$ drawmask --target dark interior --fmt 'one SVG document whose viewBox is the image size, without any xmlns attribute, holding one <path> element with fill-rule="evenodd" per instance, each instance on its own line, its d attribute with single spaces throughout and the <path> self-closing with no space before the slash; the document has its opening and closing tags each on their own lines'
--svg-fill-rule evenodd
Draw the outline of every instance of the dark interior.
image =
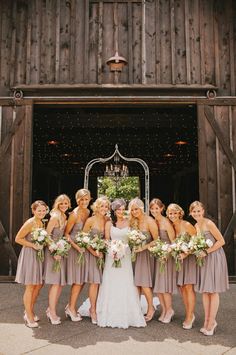
<svg viewBox="0 0 236 355">
<path fill-rule="evenodd" d="M 106 158 L 114 152 L 115 144 L 118 144 L 121 154 L 126 157 L 137 157 L 142 159 L 148 164 L 150 171 L 150 197 L 160 197 L 166 205 L 172 202 L 178 203 L 185 209 L 191 201 L 198 198 L 198 155 L 197 122 L 196 108 L 191 105 L 187 106 L 155 107 L 154 108 L 106 107 L 36 107 L 34 112 L 33 153 L 33 166 L 32 195 L 33 199 L 44 199 L 50 206 L 57 195 L 61 193 L 67 193 L 71 198 L 74 206 L 74 194 L 77 189 L 83 187 L 84 171 L 87 164 L 91 159 L 101 157 Z M 104 176 L 105 164 L 96 164 L 91 171 L 89 188 L 95 200 L 97 192 L 97 176 Z M 136 163 L 129 163 L 129 176 L 140 176 L 142 196 L 144 189 L 144 173 L 142 167 Z"/>
</svg>

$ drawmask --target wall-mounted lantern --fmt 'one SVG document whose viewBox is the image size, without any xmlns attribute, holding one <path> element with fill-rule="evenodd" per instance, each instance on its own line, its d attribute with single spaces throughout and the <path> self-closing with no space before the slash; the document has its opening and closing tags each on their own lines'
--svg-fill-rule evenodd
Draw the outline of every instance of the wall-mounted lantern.
<svg viewBox="0 0 236 355">
<path fill-rule="evenodd" d="M 121 72 L 124 66 L 128 63 L 126 59 L 118 54 L 118 51 L 116 51 L 115 55 L 111 57 L 106 61 L 107 65 L 109 65 L 111 73 L 112 72 Z"/>
</svg>

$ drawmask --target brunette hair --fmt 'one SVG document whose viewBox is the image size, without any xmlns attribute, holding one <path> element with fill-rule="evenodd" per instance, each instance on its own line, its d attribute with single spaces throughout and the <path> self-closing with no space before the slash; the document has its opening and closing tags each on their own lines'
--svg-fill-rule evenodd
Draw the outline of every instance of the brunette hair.
<svg viewBox="0 0 236 355">
<path fill-rule="evenodd" d="M 194 208 L 197 207 L 202 207 L 205 211 L 205 208 L 203 204 L 204 203 L 202 203 L 199 201 L 195 201 L 191 203 L 189 207 L 189 213 L 191 213 Z"/>
<path fill-rule="evenodd" d="M 41 205 L 45 207 L 47 211 L 47 214 L 49 210 L 47 205 L 44 201 L 40 200 L 38 200 L 34 201 L 31 205 L 31 210 L 34 211 Z"/>
<path fill-rule="evenodd" d="M 153 198 L 155 199 L 152 199 L 149 205 L 150 210 L 155 203 L 158 207 L 163 209 L 164 211 L 165 207 L 165 206 L 161 200 L 157 198 Z"/>
</svg>

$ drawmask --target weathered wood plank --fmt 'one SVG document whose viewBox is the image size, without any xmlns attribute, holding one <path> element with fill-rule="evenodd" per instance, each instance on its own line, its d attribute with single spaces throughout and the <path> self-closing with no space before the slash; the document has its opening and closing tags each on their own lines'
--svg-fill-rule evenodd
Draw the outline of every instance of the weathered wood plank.
<svg viewBox="0 0 236 355">
<path fill-rule="evenodd" d="M 222 148 L 224 151 L 228 159 L 232 165 L 235 171 L 236 171 L 236 158 L 226 141 L 221 129 L 220 128 L 217 122 L 214 117 L 214 115 L 210 107 L 206 106 L 204 110 L 205 112 L 205 114 L 211 126 L 215 133 L 218 138 Z"/>
<path fill-rule="evenodd" d="M 187 54 L 190 58 L 188 59 L 190 67 L 189 69 L 187 67 L 187 76 L 188 74 L 188 70 L 190 70 L 190 84 L 202 83 L 201 82 L 201 66 L 200 55 L 201 51 L 200 42 L 200 36 L 199 19 L 200 15 L 199 8 L 199 0 L 194 1 L 190 1 L 186 0 L 188 4 L 189 18 L 189 55 L 188 53 L 187 44 L 186 46 Z"/>
<path fill-rule="evenodd" d="M 69 69 L 69 81 L 72 85 L 75 81 L 75 37 L 76 28 L 75 25 L 75 10 L 76 8 L 75 1 L 68 2 L 68 4 L 70 8 L 70 39 L 69 37 L 70 43 L 70 50 Z M 89 42 L 90 44 L 90 39 Z"/>
<path fill-rule="evenodd" d="M 128 60 L 129 53 L 128 44 L 129 46 L 128 37 L 128 20 L 129 22 L 127 4 L 118 3 L 118 10 L 117 8 L 118 14 L 117 18 L 118 22 L 118 44 L 119 54 L 124 57 Z M 122 72 L 120 73 L 119 82 L 119 83 L 124 84 L 128 82 L 129 81 L 128 76 L 128 67 L 126 64 L 123 68 Z"/>
<path fill-rule="evenodd" d="M 156 79 L 156 83 L 157 85 L 160 84 L 161 80 L 161 62 L 160 64 L 161 59 L 160 55 L 161 45 L 161 41 L 160 36 L 161 38 L 160 27 L 160 0 L 156 0 L 155 5 L 155 18 L 156 18 L 155 22 L 156 30 L 155 28 L 156 36 L 156 41 L 155 45 L 156 51 L 155 55 L 156 59 L 156 74 L 155 72 Z"/>
<path fill-rule="evenodd" d="M 235 84 L 236 70 L 235 60 L 236 54 L 236 47 L 234 41 L 234 29 L 236 10 L 236 4 L 234 0 L 231 0 L 230 6 L 227 7 L 227 17 L 229 20 L 229 41 L 230 61 L 230 94 L 234 96 L 236 95 L 236 82 Z M 235 37 L 235 43 L 236 41 L 236 35 Z M 236 30 L 235 28 L 235 32 L 236 34 Z"/>
<path fill-rule="evenodd" d="M 172 84 L 175 84 L 176 82 L 176 57 L 176 38 L 175 19 L 175 0 L 170 0 L 170 38 L 171 44 L 170 42 L 171 48 L 171 70 Z"/>
<path fill-rule="evenodd" d="M 27 28 L 26 47 L 26 81 L 25 79 L 26 84 L 30 84 L 31 80 L 31 41 L 31 29 L 32 27 L 31 20 L 32 6 L 31 8 L 32 3 L 31 1 L 28 5 L 27 18 Z"/>
<path fill-rule="evenodd" d="M 133 83 L 133 20 L 132 9 L 132 5 L 129 1 L 128 4 L 128 13 L 127 17 L 128 27 L 128 83 L 131 84 Z"/>
<path fill-rule="evenodd" d="M 155 58 L 156 52 L 156 19 L 155 17 L 156 13 L 155 2 L 151 1 L 146 3 L 146 29 L 145 33 L 146 49 L 147 54 L 146 57 L 146 80 L 147 84 L 152 84 L 156 82 L 156 56 Z"/>
<path fill-rule="evenodd" d="M 185 37 L 186 55 L 186 83 L 189 84 L 191 83 L 191 76 L 190 57 L 191 48 L 190 45 L 190 18 L 189 5 L 189 1 L 187 0 L 185 0 L 184 5 L 184 9 L 185 27 Z"/>
<path fill-rule="evenodd" d="M 98 21 L 98 54 L 97 63 L 98 61 L 97 74 L 98 84 L 102 84 L 103 80 L 103 64 L 102 62 L 103 58 L 102 54 L 103 48 L 103 2 L 99 3 L 98 16 L 99 20 Z M 105 67 L 105 62 L 104 65 Z"/>
<path fill-rule="evenodd" d="M 60 82 L 60 23 L 61 13 L 60 0 L 57 0 L 56 7 L 56 30 L 55 49 L 55 82 L 58 83 Z"/>
<path fill-rule="evenodd" d="M 187 76 L 186 57 L 186 53 L 187 47 L 186 49 L 187 42 L 189 46 L 188 40 L 186 43 L 186 39 L 188 39 L 188 36 L 186 36 L 184 22 L 185 24 L 184 18 L 189 16 L 188 13 L 185 15 L 184 0 L 174 0 L 174 30 L 175 36 L 174 38 L 175 42 L 174 65 L 175 74 L 174 79 L 175 77 L 175 83 L 179 84 L 180 83 L 187 83 Z M 188 12 L 187 8 L 186 9 Z"/>
<path fill-rule="evenodd" d="M 0 64 L 1 75 L 0 78 L 0 86 L 7 87 L 9 86 L 10 76 L 10 72 L 12 68 L 10 68 L 10 59 L 11 39 L 11 34 L 12 36 L 11 30 L 9 30 L 10 25 L 11 27 L 11 11 L 10 4 L 7 2 L 2 2 L 1 7 L 2 5 L 1 22 L 0 21 L 1 32 L 0 30 L 1 35 L 0 40 L 1 48 L 0 57 L 1 55 Z"/>
<path fill-rule="evenodd" d="M 228 224 L 231 217 L 229 211 L 233 210 L 232 209 L 232 181 L 231 164 L 225 153 L 223 148 L 220 145 L 219 150 L 219 156 L 220 178 L 220 182 L 219 186 L 220 190 L 219 196 L 220 200 L 221 218 L 222 224 L 221 222 L 221 227 L 224 232 Z M 224 136 L 225 143 L 227 144 L 230 150 L 230 134 L 229 117 L 229 113 L 230 107 L 215 107 L 215 118 L 218 124 L 219 129 L 223 132 Z"/>
<path fill-rule="evenodd" d="M 33 133 L 32 129 L 33 117 L 33 106 L 28 104 L 25 108 L 24 132 L 23 163 L 23 194 L 22 198 L 23 204 L 22 202 L 23 214 L 23 221 L 30 217 L 31 192 L 32 184 L 32 180 L 31 182 L 32 176 L 32 141 Z"/>
<path fill-rule="evenodd" d="M 0 218 L 1 220 L 8 235 L 9 233 L 9 226 L 10 198 L 10 185 L 11 163 L 10 165 L 11 157 L 11 146 L 10 144 L 5 152 L 2 160 L 0 166 L 0 200 L 5 202 L 0 204 Z M 2 109 L 2 124 L 1 131 L 2 137 L 1 141 L 4 142 L 6 136 L 8 136 L 12 126 L 13 115 L 13 111 L 12 107 L 8 106 L 4 106 Z"/>
<path fill-rule="evenodd" d="M 89 46 L 87 45 L 89 38 L 89 0 L 83 0 L 85 1 L 84 10 L 84 20 L 85 18 L 84 25 L 84 70 L 84 74 L 83 81 L 84 83 L 88 83 L 89 73 L 88 62 L 89 64 Z"/>
<path fill-rule="evenodd" d="M 69 76 L 70 68 L 70 43 L 71 45 L 70 38 L 70 2 L 66 2 L 63 0 L 61 0 L 60 19 L 60 65 L 59 70 L 60 74 L 60 82 L 63 83 L 67 83 L 69 82 L 70 74 Z M 88 38 L 85 38 L 85 43 L 88 43 Z M 88 57 L 86 62 L 88 67 Z M 89 50 L 87 49 L 86 48 L 85 52 Z"/>
<path fill-rule="evenodd" d="M 170 6 L 169 1 L 164 1 L 166 2 L 160 2 L 161 7 L 160 8 L 160 26 L 161 46 L 160 50 L 161 54 L 161 84 L 172 83 L 172 65 L 171 38 L 170 34 L 171 30 L 170 25 L 171 20 L 170 19 Z"/>
<path fill-rule="evenodd" d="M 41 1 L 39 1 L 33 0 L 31 6 L 32 11 L 31 16 L 31 25 L 32 23 L 31 30 L 31 76 L 30 74 L 31 81 L 30 79 L 31 84 L 38 84 L 40 80 L 40 76 L 41 48 L 40 38 L 41 34 L 41 22 L 42 18 L 41 7 Z"/>
<path fill-rule="evenodd" d="M 114 43 L 114 35 L 113 37 L 114 29 L 114 9 L 113 4 L 109 3 L 104 3 L 103 6 L 103 18 L 106 18 L 106 21 L 103 21 L 102 43 L 102 62 L 105 63 L 109 58 L 115 54 L 114 51 L 115 50 Z M 103 83 L 114 83 L 114 71 L 112 74 L 110 71 L 108 65 L 104 65 L 103 68 Z"/>
<path fill-rule="evenodd" d="M 205 122 L 204 105 L 198 105 L 197 107 L 198 125 L 198 153 L 199 175 L 199 193 L 200 201 L 206 206 L 207 206 L 208 198 L 208 187 L 207 166 L 207 154 L 206 156 L 207 148 Z"/>
<path fill-rule="evenodd" d="M 132 20 L 133 26 L 133 42 L 132 44 L 133 48 L 132 53 L 133 51 L 133 83 L 136 84 L 140 84 L 142 81 L 142 77 L 141 56 L 141 36 L 142 20 L 141 22 L 142 14 L 142 9 L 141 4 L 138 4 L 134 3 L 133 6 L 133 16 Z"/>
<path fill-rule="evenodd" d="M 98 8 L 102 6 L 102 3 L 98 4 L 96 3 L 90 5 L 90 17 L 89 21 L 90 25 L 89 32 L 89 82 L 92 83 L 96 83 L 100 84 L 102 79 L 97 77 L 99 72 L 101 77 L 102 67 L 102 47 L 98 49 L 98 44 L 101 40 L 102 36 L 102 20 L 99 19 L 99 12 Z M 97 27 L 101 26 L 101 29 Z M 102 15 L 102 10 L 101 12 L 101 17 Z"/>
<path fill-rule="evenodd" d="M 84 43 L 85 19 L 84 15 L 85 7 L 84 9 L 85 4 L 84 1 L 76 1 L 75 18 L 75 25 L 76 29 L 75 36 L 75 82 L 78 83 L 83 83 L 84 78 L 83 75 L 84 65 L 85 67 L 83 52 L 85 43 Z"/>
</svg>

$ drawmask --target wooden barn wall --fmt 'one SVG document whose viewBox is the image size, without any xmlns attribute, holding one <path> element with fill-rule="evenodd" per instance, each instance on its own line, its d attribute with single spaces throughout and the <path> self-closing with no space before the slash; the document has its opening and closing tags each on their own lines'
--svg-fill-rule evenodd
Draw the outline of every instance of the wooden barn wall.
<svg viewBox="0 0 236 355">
<path fill-rule="evenodd" d="M 114 82 L 114 74 L 109 71 L 106 60 L 113 55 L 116 49 L 128 60 L 128 64 L 120 75 L 119 82 L 125 84 L 151 84 L 155 85 L 170 84 L 210 84 L 219 86 L 219 95 L 235 95 L 236 57 L 236 2 L 232 0 L 148 0 L 144 1 L 124 0 L 117 1 L 75 0 L 0 0 L 0 86 L 8 88 L 15 85 L 26 84 L 70 83 L 75 84 L 105 84 Z"/>
<path fill-rule="evenodd" d="M 198 141 L 199 151 L 199 174 L 200 200 L 205 204 L 209 217 L 213 218 L 220 230 L 224 233 L 236 209 L 236 182 L 236 173 L 216 135 L 208 121 L 205 112 L 205 105 L 199 105 L 198 108 L 199 143 Z M 213 113 L 219 128 L 223 134 L 226 145 L 231 148 L 235 156 L 236 148 L 236 106 L 211 106 L 210 110 Z M 227 256 L 230 274 L 235 274 L 236 268 L 234 237 L 233 232 L 230 238 L 227 239 L 225 249 Z"/>
<path fill-rule="evenodd" d="M 0 158 L 0 206 L 0 218 L 6 232 L 13 244 L 16 233 L 24 220 L 29 217 L 29 208 L 31 201 L 31 172 L 32 166 L 31 162 L 32 156 L 32 149 L 31 145 L 32 135 L 32 106 L 29 105 L 15 107 L 9 106 L 0 106 L 0 128 L 1 144 L 0 149 L 1 153 Z"/>
</svg>

